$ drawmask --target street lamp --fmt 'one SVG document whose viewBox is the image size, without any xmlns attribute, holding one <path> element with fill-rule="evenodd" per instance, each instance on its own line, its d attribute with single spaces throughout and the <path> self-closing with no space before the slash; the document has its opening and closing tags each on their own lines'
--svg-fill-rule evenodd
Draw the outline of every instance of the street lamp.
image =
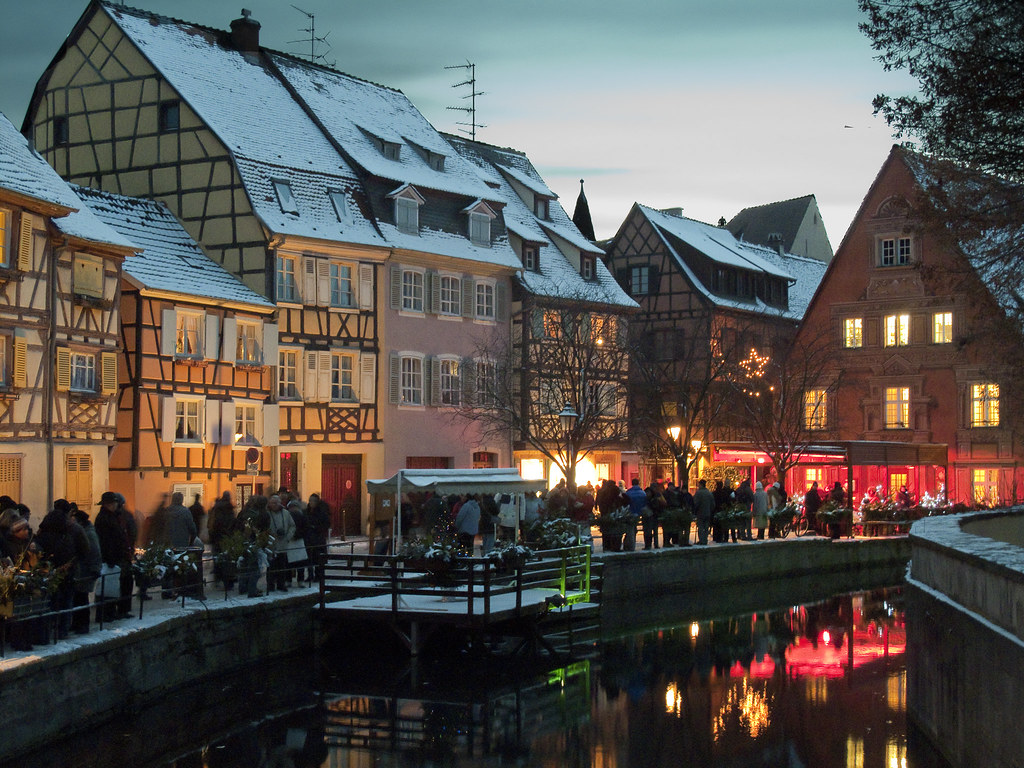
<svg viewBox="0 0 1024 768">
<path fill-rule="evenodd" d="M 681 432 L 681 426 L 676 425 L 668 427 L 667 431 L 670 436 L 673 460 L 673 480 L 678 484 L 681 479 L 681 475 L 679 472 L 679 457 L 681 453 L 681 448 L 678 442 L 679 436 Z"/>
<path fill-rule="evenodd" d="M 558 415 L 559 423 L 565 437 L 566 443 L 566 461 L 565 472 L 567 487 L 568 483 L 569 468 L 572 461 L 572 456 L 573 448 L 571 438 L 571 433 L 577 423 L 579 416 L 567 402 L 562 410 Z"/>
</svg>

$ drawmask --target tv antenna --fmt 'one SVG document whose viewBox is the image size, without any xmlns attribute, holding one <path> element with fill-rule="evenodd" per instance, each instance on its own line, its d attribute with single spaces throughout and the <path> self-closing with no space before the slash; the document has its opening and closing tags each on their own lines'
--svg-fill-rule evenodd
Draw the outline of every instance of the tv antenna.
<svg viewBox="0 0 1024 768">
<path fill-rule="evenodd" d="M 289 44 L 308 43 L 309 47 L 308 60 L 313 63 L 320 62 L 334 67 L 334 61 L 328 62 L 325 55 L 330 52 L 331 48 L 327 41 L 327 37 L 329 32 L 321 37 L 317 37 L 315 30 L 315 15 L 304 10 L 293 4 L 290 6 L 307 17 L 309 21 L 308 27 L 302 28 L 298 31 L 304 32 L 308 34 L 308 38 L 293 41 L 289 41 Z M 323 53 L 316 53 L 317 44 L 327 47 Z"/>
<path fill-rule="evenodd" d="M 462 96 L 463 100 L 470 99 L 470 106 L 450 106 L 446 109 L 464 112 L 469 114 L 469 122 L 456 122 L 460 126 L 468 127 L 458 129 L 462 132 L 470 135 L 471 139 L 475 141 L 477 128 L 484 128 L 488 126 L 477 122 L 476 113 L 476 97 L 486 94 L 476 90 L 475 65 L 467 60 L 466 64 L 446 66 L 445 70 L 458 69 L 468 70 L 469 79 L 451 86 L 455 88 L 461 88 L 469 85 L 470 92 Z"/>
</svg>

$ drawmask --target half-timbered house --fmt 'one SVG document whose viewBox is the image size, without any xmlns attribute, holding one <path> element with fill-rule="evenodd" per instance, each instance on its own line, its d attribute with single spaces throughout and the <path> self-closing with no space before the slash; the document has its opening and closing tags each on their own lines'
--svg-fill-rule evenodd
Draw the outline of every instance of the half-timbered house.
<svg viewBox="0 0 1024 768">
<path fill-rule="evenodd" d="M 207 506 L 225 490 L 244 500 L 253 490 L 264 493 L 270 484 L 275 450 L 279 441 L 279 406 L 272 399 L 279 333 L 274 318 L 276 307 L 207 257 L 162 203 L 75 186 L 76 193 L 99 219 L 134 243 L 141 251 L 125 261 L 121 291 L 122 354 L 118 374 L 119 383 L 117 441 L 110 458 L 110 488 L 124 494 L 131 508 L 150 513 L 169 494 L 180 490 L 190 504 L 196 495 Z"/>
<path fill-rule="evenodd" d="M 119 285 L 122 260 L 134 250 L 129 241 L 99 221 L 5 117 L 0 114 L 0 492 L 28 505 L 41 518 L 56 498 L 64 497 L 91 511 L 107 484 L 108 455 L 115 442 L 117 367 L 119 344 Z"/>
</svg>

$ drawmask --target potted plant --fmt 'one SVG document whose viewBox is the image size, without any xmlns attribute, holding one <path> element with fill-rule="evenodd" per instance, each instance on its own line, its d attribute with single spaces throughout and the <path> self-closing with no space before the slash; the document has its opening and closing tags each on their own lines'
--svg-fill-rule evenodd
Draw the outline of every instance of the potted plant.
<svg viewBox="0 0 1024 768">
<path fill-rule="evenodd" d="M 596 525 L 601 533 L 603 549 L 607 551 L 621 551 L 623 543 L 623 538 L 631 525 L 635 528 L 636 520 L 626 507 L 614 511 L 607 515 L 599 515 L 596 519 Z"/>
<path fill-rule="evenodd" d="M 853 514 L 851 509 L 839 507 L 835 502 L 830 501 L 823 504 L 819 509 L 817 513 L 817 519 L 826 525 L 831 539 L 838 539 L 841 535 L 843 523 L 848 520 L 852 523 L 852 518 Z"/>
<path fill-rule="evenodd" d="M 688 540 L 693 518 L 692 512 L 688 509 L 680 507 L 671 507 L 666 509 L 661 513 L 660 518 L 661 525 L 666 537 L 675 536 L 679 541 Z"/>
<path fill-rule="evenodd" d="M 495 567 L 499 572 L 509 572 L 518 570 L 528 560 L 534 555 L 534 551 L 525 545 L 516 543 L 512 541 L 499 541 L 490 552 L 486 553 L 486 557 Z"/>
<path fill-rule="evenodd" d="M 768 512 L 769 526 L 769 538 L 778 538 L 785 526 L 791 525 L 796 516 L 799 512 L 799 506 L 795 503 L 788 503 L 779 508 L 771 509 Z"/>
<path fill-rule="evenodd" d="M 547 520 L 541 520 L 532 524 L 527 531 L 527 540 L 535 545 L 540 550 L 558 549 L 575 546 L 589 540 L 589 534 L 581 531 L 581 523 L 574 521 L 567 517 L 560 517 Z"/>
</svg>

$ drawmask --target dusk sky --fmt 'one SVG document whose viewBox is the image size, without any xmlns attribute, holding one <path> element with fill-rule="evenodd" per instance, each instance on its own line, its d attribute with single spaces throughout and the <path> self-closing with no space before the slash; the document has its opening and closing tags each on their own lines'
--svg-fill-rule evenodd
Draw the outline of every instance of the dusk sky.
<svg viewBox="0 0 1024 768">
<path fill-rule="evenodd" d="M 512 0 L 501 4 L 464 0 L 376 0 L 370 3 L 298 0 L 293 4 L 314 15 L 317 37 L 326 35 L 329 48 L 318 46 L 327 63 L 344 72 L 402 90 L 440 131 L 457 132 L 466 115 L 445 108 L 469 104 L 452 85 L 465 78 L 465 70 L 445 70 L 445 66 L 475 62 L 478 85 L 478 140 L 525 151 L 571 215 L 583 177 L 598 237 L 613 236 L 634 200 L 656 208 L 682 207 L 685 216 L 713 223 L 745 207 L 815 193 L 833 248 L 837 246 L 894 141 L 885 122 L 872 116 L 871 100 L 877 92 L 911 93 L 916 85 L 909 77 L 883 72 L 858 24 L 862 19 L 854 0 L 644 0 L 630 4 L 608 0 Z M 0 109 L 20 128 L 35 83 L 84 9 L 86 0 L 34 0 L 9 6 L 0 33 Z M 127 4 L 224 30 L 245 6 L 261 24 L 263 46 L 299 55 L 309 54 L 309 20 L 285 0 L 138 0 Z"/>
</svg>

